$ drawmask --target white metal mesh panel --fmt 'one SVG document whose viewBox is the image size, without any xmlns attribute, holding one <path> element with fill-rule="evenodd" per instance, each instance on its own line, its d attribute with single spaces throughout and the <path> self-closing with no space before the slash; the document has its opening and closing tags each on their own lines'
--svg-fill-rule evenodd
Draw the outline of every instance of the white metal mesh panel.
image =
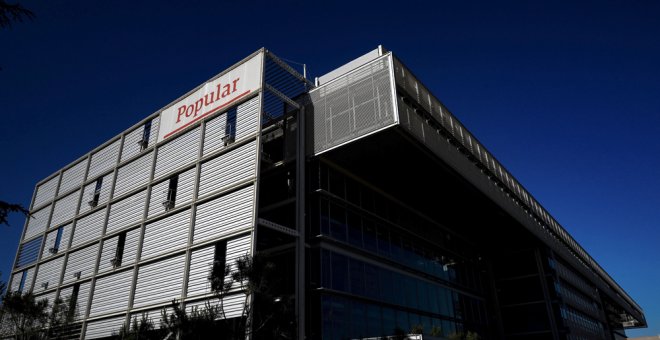
<svg viewBox="0 0 660 340">
<path fill-rule="evenodd" d="M 375 60 L 348 73 L 320 87 L 309 92 L 311 102 L 306 109 L 311 112 L 312 121 L 310 125 L 313 130 L 308 133 L 313 134 L 313 147 L 308 149 L 316 155 L 344 143 L 358 138 L 384 127 L 394 124 L 396 120 L 395 109 L 392 104 L 392 88 L 393 84 L 390 77 L 389 56 Z"/>
</svg>

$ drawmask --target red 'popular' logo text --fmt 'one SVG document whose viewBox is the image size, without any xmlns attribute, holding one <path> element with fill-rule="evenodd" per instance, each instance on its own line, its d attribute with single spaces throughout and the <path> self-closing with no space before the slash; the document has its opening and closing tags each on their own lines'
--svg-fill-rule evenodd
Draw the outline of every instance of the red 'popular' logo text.
<svg viewBox="0 0 660 340">
<path fill-rule="evenodd" d="M 216 86 L 216 91 L 212 91 L 204 96 L 205 97 L 199 99 L 193 104 L 187 105 L 183 105 L 178 108 L 178 113 L 176 123 L 178 124 L 181 120 L 184 114 L 186 118 L 191 117 L 196 117 L 201 110 L 205 107 L 210 105 L 216 101 L 226 97 L 237 91 L 237 84 L 240 79 L 241 78 L 237 78 L 230 83 L 224 85 L 220 83 Z"/>
</svg>

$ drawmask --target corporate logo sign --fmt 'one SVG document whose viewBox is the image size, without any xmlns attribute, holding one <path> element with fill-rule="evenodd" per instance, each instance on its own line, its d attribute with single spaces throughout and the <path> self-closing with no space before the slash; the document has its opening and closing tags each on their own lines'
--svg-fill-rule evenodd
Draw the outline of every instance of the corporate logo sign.
<svg viewBox="0 0 660 340">
<path fill-rule="evenodd" d="M 166 139 L 181 130 L 206 116 L 224 109 L 241 99 L 259 90 L 261 81 L 262 67 L 262 52 L 216 79 L 208 82 L 196 91 L 161 112 L 158 138 L 159 142 Z"/>
</svg>

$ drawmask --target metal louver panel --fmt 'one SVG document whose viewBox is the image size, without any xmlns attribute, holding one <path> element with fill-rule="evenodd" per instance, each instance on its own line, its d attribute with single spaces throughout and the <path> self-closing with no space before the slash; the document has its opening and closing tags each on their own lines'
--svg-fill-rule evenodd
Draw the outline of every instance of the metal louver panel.
<svg viewBox="0 0 660 340">
<path fill-rule="evenodd" d="M 186 133 L 163 145 L 158 148 L 156 165 L 155 169 L 154 178 L 159 178 L 172 172 L 175 170 L 192 163 L 197 159 L 200 140 L 200 128 L 198 127 Z"/>
<path fill-rule="evenodd" d="M 151 223 L 146 225 L 145 230 L 142 252 L 140 259 L 143 260 L 154 256 L 161 255 L 186 246 L 188 238 L 190 221 L 190 215 L 191 209 L 186 210 Z"/>
<path fill-rule="evenodd" d="M 19 271 L 19 272 L 14 273 L 12 277 L 8 286 L 9 291 L 13 292 L 18 291 L 19 285 L 20 287 L 20 282 L 22 279 L 22 275 L 23 271 Z"/>
<path fill-rule="evenodd" d="M 226 259 L 226 265 L 227 263 L 230 267 L 231 272 L 237 271 L 236 260 L 246 255 L 250 255 L 251 245 L 251 235 L 247 235 L 242 237 L 230 240 L 227 242 Z M 233 288 L 236 288 L 239 284 L 235 283 Z"/>
<path fill-rule="evenodd" d="M 46 301 L 47 305 L 46 306 L 46 311 L 50 312 L 52 310 L 53 306 L 55 303 L 55 291 L 52 291 L 52 292 L 44 294 L 37 296 L 34 297 L 34 300 L 39 302 L 42 301 Z"/>
<path fill-rule="evenodd" d="M 256 141 L 254 141 L 230 151 L 206 162 L 201 165 L 199 193 L 200 197 L 226 188 L 234 184 L 253 177 L 256 175 Z"/>
<path fill-rule="evenodd" d="M 123 254 L 119 254 L 121 258 L 120 264 L 115 266 L 118 268 L 123 268 L 134 264 L 136 259 L 138 245 L 141 232 L 140 227 L 127 232 L 126 235 Z M 119 235 L 104 241 L 98 272 L 101 273 L 114 268 L 112 261 L 115 257 L 119 238 Z"/>
<path fill-rule="evenodd" d="M 19 268 L 33 263 L 37 260 L 39 253 L 42 241 L 42 236 L 20 245 L 16 263 L 16 267 Z"/>
<path fill-rule="evenodd" d="M 225 318 L 229 319 L 230 318 L 241 317 L 243 312 L 244 307 L 246 302 L 246 295 L 243 293 L 238 293 L 223 297 L 223 307 Z M 210 301 L 211 306 L 220 306 L 216 299 L 206 300 L 197 301 L 186 303 L 186 309 L 190 311 L 195 308 L 201 309 L 206 307 L 206 301 Z"/>
<path fill-rule="evenodd" d="M 122 162 L 140 153 L 142 149 L 142 143 L 144 132 L 144 125 L 136 128 L 130 132 L 125 135 L 123 144 L 122 148 L 121 157 L 120 161 Z"/>
<path fill-rule="evenodd" d="M 144 190 L 111 205 L 106 234 L 107 233 L 111 233 L 128 227 L 137 223 L 142 220 L 144 210 L 146 202 L 146 195 L 147 191 Z"/>
<path fill-rule="evenodd" d="M 54 291 L 52 292 L 37 296 L 35 296 L 35 301 L 42 301 L 42 300 L 47 302 L 47 306 L 45 310 L 50 311 L 54 304 L 56 292 Z"/>
<path fill-rule="evenodd" d="M 65 194 L 71 190 L 79 187 L 83 183 L 84 179 L 85 172 L 87 167 L 87 159 L 79 162 L 66 170 L 63 171 L 60 186 L 58 192 L 59 195 Z"/>
<path fill-rule="evenodd" d="M 114 197 L 118 197 L 147 183 L 150 176 L 154 152 L 150 152 L 149 153 L 123 166 L 117 170 L 117 177 L 115 183 Z"/>
<path fill-rule="evenodd" d="M 31 214 L 31 216 L 27 218 L 27 223 L 26 230 L 24 236 L 24 240 L 31 238 L 44 232 L 46 229 L 50 212 L 50 204 L 40 210 Z"/>
<path fill-rule="evenodd" d="M 236 121 L 236 140 L 239 140 L 244 137 L 252 135 L 256 133 L 259 120 L 259 96 L 257 96 L 252 99 L 238 106 L 237 110 Z"/>
<path fill-rule="evenodd" d="M 24 286 L 22 292 L 25 293 L 30 291 L 32 287 L 32 280 L 34 273 L 34 267 L 25 270 L 26 274 Z M 18 271 L 20 272 L 15 272 L 12 278 L 11 283 L 9 287 L 11 291 L 18 291 L 22 279 L 23 271 Z"/>
<path fill-rule="evenodd" d="M 137 308 L 170 301 L 173 299 L 179 299 L 181 295 L 185 262 L 185 254 L 177 256 L 146 265 L 139 268 L 137 281 L 135 290 L 134 305 Z"/>
<path fill-rule="evenodd" d="M 368 63 L 309 92 L 311 102 L 307 109 L 311 113 L 314 135 L 313 146 L 308 149 L 316 155 L 347 142 L 360 138 L 387 126 L 395 125 L 397 119 L 392 100 L 393 83 L 391 79 L 389 61 L 392 56 L 388 55 Z"/>
<path fill-rule="evenodd" d="M 131 315 L 131 324 L 135 319 L 139 323 L 143 316 L 153 324 L 154 329 L 160 329 L 162 326 L 162 314 L 163 310 L 168 315 L 172 313 L 172 307 L 166 308 L 161 308 L 133 313 Z"/>
<path fill-rule="evenodd" d="M 208 279 L 212 269 L 215 251 L 215 244 L 207 247 L 195 250 L 192 252 L 191 256 L 187 290 L 187 297 L 210 293 L 210 283 Z"/>
<path fill-rule="evenodd" d="M 87 339 L 103 338 L 112 336 L 117 334 L 125 321 L 125 316 L 120 316 L 116 317 L 88 322 L 84 338 Z"/>
<path fill-rule="evenodd" d="M 95 207 L 103 205 L 109 201 L 110 195 L 110 190 L 113 184 L 114 173 L 110 173 L 102 177 L 102 181 L 101 186 L 98 197 L 98 201 L 91 203 L 95 199 L 96 181 L 91 182 L 84 187 L 83 192 L 82 201 L 80 207 L 80 213 L 82 213 L 94 209 Z"/>
<path fill-rule="evenodd" d="M 165 180 L 161 182 L 156 184 L 151 187 L 151 193 L 148 211 L 148 218 L 158 214 L 166 212 L 165 203 L 168 197 L 169 185 L 169 180 Z"/>
<path fill-rule="evenodd" d="M 213 152 L 221 149 L 224 147 L 224 143 L 222 139 L 225 135 L 227 114 L 224 113 L 206 122 L 203 149 L 203 154 L 206 155 Z"/>
<path fill-rule="evenodd" d="M 54 227 L 58 226 L 62 223 L 70 220 L 76 215 L 78 207 L 79 200 L 80 190 L 78 190 L 56 201 L 55 204 L 50 225 Z"/>
<path fill-rule="evenodd" d="M 54 255 L 64 252 L 68 247 L 70 239 L 71 234 L 72 224 L 68 224 L 62 227 L 62 232 L 59 246 L 55 247 L 59 227 L 49 232 L 46 237 L 46 241 L 41 253 L 42 260 Z"/>
<path fill-rule="evenodd" d="M 57 287 L 59 285 L 61 273 L 62 266 L 64 262 L 64 256 L 60 256 L 60 257 L 50 261 L 40 264 L 38 268 L 36 280 L 36 286 L 34 290 L 35 293 L 41 292 L 45 290 Z"/>
<path fill-rule="evenodd" d="M 194 190 L 196 169 L 192 168 L 179 174 L 176 192 L 176 198 L 174 204 L 174 208 L 191 203 Z M 166 211 L 164 203 L 168 198 L 169 184 L 169 180 L 165 180 L 152 186 L 150 199 L 148 216 L 151 217 Z"/>
<path fill-rule="evenodd" d="M 69 254 L 62 283 L 63 284 L 74 282 L 78 280 L 83 279 L 92 275 L 95 267 L 98 250 L 98 243 L 92 245 Z"/>
<path fill-rule="evenodd" d="M 97 279 L 92 298 L 92 302 L 90 312 L 90 317 L 96 316 L 109 313 L 127 310 L 129 297 L 133 276 L 133 270 L 127 270 Z"/>
<path fill-rule="evenodd" d="M 117 162 L 120 143 L 119 139 L 106 146 L 102 149 L 93 154 L 92 153 L 87 179 L 91 179 L 96 177 L 101 174 L 111 169 L 115 166 Z"/>
<path fill-rule="evenodd" d="M 222 236 L 238 232 L 244 230 L 250 230 L 253 226 L 254 187 L 250 186 L 204 203 L 198 206 L 195 223 L 193 240 L 196 243 L 207 240 L 221 238 Z"/>
<path fill-rule="evenodd" d="M 155 145 L 158 139 L 159 126 L 160 122 L 160 116 L 157 116 L 152 119 L 152 121 L 150 135 L 149 142 L 149 146 Z"/>
<path fill-rule="evenodd" d="M 55 197 L 56 190 L 59 180 L 59 176 L 55 176 L 46 182 L 38 186 L 36 190 L 34 201 L 32 208 L 33 209 L 37 208 L 48 202 L 52 201 Z"/>
<path fill-rule="evenodd" d="M 81 284 L 80 285 L 77 298 L 73 303 L 75 308 L 73 314 L 75 320 L 80 320 L 84 317 L 87 312 L 88 303 L 90 294 L 91 282 L 89 281 Z M 70 301 L 73 290 L 73 285 L 68 287 L 64 288 L 60 291 L 60 297 L 63 301 L 68 303 Z"/>
<path fill-rule="evenodd" d="M 100 209 L 77 220 L 71 244 L 72 248 L 98 238 L 102 235 L 106 214 L 106 209 Z"/>
<path fill-rule="evenodd" d="M 122 162 L 140 153 L 146 148 L 152 147 L 156 143 L 160 117 L 157 117 L 151 120 L 151 126 L 148 139 L 146 144 L 143 143 L 144 133 L 145 133 L 143 124 L 125 135 L 121 156 L 121 160 Z"/>
</svg>

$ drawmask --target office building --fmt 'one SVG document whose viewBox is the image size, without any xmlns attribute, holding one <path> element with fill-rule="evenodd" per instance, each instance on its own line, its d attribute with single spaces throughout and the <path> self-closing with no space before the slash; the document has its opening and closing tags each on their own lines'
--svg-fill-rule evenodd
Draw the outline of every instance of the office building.
<svg viewBox="0 0 660 340">
<path fill-rule="evenodd" d="M 274 262 L 279 272 L 278 294 L 294 299 L 298 339 L 361 339 L 415 331 L 440 338 L 523 339 L 612 339 L 625 336 L 624 328 L 646 326 L 642 309 L 420 81 L 397 57 L 380 47 L 311 82 L 268 50 L 259 50 L 37 184 L 10 281 L 10 288 L 50 299 L 75 297 L 79 337 L 105 338 L 133 317 L 146 313 L 158 323 L 159 313 L 174 297 L 186 306 L 202 306 L 211 297 L 208 276 L 214 260 L 229 262 L 245 254 L 264 253 Z M 226 318 L 241 317 L 246 295 L 237 289 L 224 300 Z"/>
</svg>

